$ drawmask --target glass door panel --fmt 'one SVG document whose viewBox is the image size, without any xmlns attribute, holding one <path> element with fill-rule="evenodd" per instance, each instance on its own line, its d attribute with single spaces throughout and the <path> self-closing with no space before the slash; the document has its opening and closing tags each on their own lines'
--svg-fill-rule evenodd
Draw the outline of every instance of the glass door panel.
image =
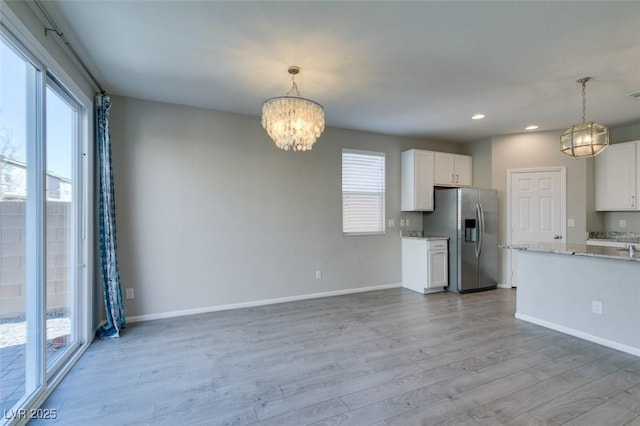
<svg viewBox="0 0 640 426">
<path fill-rule="evenodd" d="M 77 339 L 75 323 L 76 299 L 76 266 L 77 210 L 77 201 L 75 196 L 75 149 L 77 145 L 78 127 L 78 108 L 68 96 L 51 81 L 46 88 L 46 258 L 46 339 L 47 369 L 51 370 L 55 363 L 76 346 Z"/>
<path fill-rule="evenodd" d="M 27 152 L 27 143 L 34 143 L 34 133 L 36 112 L 36 80 L 38 72 L 34 66 L 14 51 L 4 39 L 0 37 L 0 410 L 8 414 L 18 401 L 34 392 L 41 383 L 33 357 L 29 355 L 38 351 L 37 336 L 32 332 L 38 325 L 31 323 L 37 316 L 37 303 L 32 296 L 34 282 L 27 280 L 27 265 L 33 261 L 28 245 L 28 235 L 35 231 L 27 219 L 27 197 L 33 195 L 28 187 L 27 171 L 33 168 Z"/>
</svg>

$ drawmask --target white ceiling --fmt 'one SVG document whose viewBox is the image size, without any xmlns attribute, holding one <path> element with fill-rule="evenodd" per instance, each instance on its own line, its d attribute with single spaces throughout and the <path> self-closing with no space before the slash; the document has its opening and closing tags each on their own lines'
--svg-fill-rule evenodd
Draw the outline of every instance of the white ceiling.
<svg viewBox="0 0 640 426">
<path fill-rule="evenodd" d="M 285 94 L 291 86 L 288 65 L 300 65 L 301 73 L 296 79 L 302 95 L 325 106 L 327 125 L 389 134 L 459 141 L 475 140 L 492 135 L 523 132 L 526 125 L 539 124 L 540 130 L 563 129 L 581 121 L 580 85 L 575 80 L 585 76 L 594 77 L 587 85 L 587 120 L 610 126 L 640 122 L 640 100 L 627 95 L 640 91 L 640 2 L 516 1 L 507 2 L 343 1 L 283 2 L 267 1 L 52 1 L 42 3 L 108 93 L 259 116 L 264 99 Z M 472 121 L 469 117 L 480 111 L 488 116 L 482 121 Z"/>
</svg>

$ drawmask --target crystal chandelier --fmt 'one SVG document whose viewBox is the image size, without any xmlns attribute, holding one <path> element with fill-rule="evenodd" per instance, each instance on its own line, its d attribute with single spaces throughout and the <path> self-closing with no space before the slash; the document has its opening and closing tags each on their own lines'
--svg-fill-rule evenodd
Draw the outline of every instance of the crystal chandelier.
<svg viewBox="0 0 640 426">
<path fill-rule="evenodd" d="M 584 157 L 592 157 L 603 151 L 609 145 L 609 132 L 607 127 L 591 122 L 585 122 L 586 102 L 586 93 L 585 89 L 587 81 L 591 79 L 589 76 L 576 81 L 582 85 L 582 124 L 573 125 L 562 134 L 561 139 L 561 148 L 562 152 L 575 158 Z"/>
<path fill-rule="evenodd" d="M 301 97 L 294 77 L 300 72 L 300 68 L 296 66 L 290 66 L 287 71 L 292 77 L 292 86 L 285 96 L 272 98 L 265 101 L 262 110 L 262 125 L 268 134 L 279 148 L 286 150 L 301 151 L 311 150 L 316 140 L 322 133 L 325 127 L 324 118 L 324 110 L 321 105 L 313 101 Z"/>
</svg>

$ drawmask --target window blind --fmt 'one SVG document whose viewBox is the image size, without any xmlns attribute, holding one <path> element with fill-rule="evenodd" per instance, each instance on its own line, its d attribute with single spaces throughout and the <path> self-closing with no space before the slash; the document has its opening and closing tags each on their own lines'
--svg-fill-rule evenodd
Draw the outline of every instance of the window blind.
<svg viewBox="0 0 640 426">
<path fill-rule="evenodd" d="M 385 230 L 385 153 L 350 150 L 344 149 L 342 153 L 342 188 L 343 210 L 343 234 L 348 235 L 360 235 L 383 234 Z"/>
</svg>

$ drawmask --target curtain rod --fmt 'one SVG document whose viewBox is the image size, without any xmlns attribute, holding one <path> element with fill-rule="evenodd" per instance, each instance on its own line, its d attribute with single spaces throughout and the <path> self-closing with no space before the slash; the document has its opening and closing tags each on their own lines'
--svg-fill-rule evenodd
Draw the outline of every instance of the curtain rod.
<svg viewBox="0 0 640 426">
<path fill-rule="evenodd" d="M 100 93 L 104 95 L 105 91 L 97 80 L 93 75 L 84 62 L 80 57 L 69 41 L 64 35 L 64 33 L 60 31 L 55 23 L 46 11 L 41 4 L 39 0 L 35 0 L 34 2 L 45 18 L 48 22 L 51 27 L 45 27 L 45 37 L 48 35 L 49 31 L 53 31 L 56 35 L 60 37 L 69 50 L 73 56 L 79 63 L 100 91 Z"/>
</svg>

